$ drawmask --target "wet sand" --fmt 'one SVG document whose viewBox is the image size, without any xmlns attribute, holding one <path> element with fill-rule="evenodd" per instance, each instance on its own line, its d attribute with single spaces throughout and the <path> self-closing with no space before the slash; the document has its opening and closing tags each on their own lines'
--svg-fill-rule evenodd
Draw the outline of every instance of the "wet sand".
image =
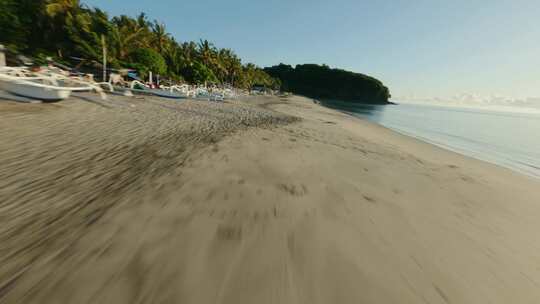
<svg viewBox="0 0 540 304">
<path fill-rule="evenodd" d="M 54 104 L 25 104 L 0 101 L 0 303 L 538 303 L 540 296 L 540 182 L 499 167 L 452 153 L 320 106 L 302 97 L 261 97 L 230 103 L 115 97 L 103 102 L 89 95 Z"/>
</svg>

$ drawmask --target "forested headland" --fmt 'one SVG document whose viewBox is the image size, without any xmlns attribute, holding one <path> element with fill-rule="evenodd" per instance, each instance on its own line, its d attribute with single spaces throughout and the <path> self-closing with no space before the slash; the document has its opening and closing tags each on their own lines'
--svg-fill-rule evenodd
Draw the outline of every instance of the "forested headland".
<svg viewBox="0 0 540 304">
<path fill-rule="evenodd" d="M 338 69 L 333 69 L 326 65 L 306 64 L 293 67 L 289 65 L 282 64 L 264 69 L 270 76 L 280 79 L 282 90 L 314 98 L 331 99 L 361 103 L 378 104 L 385 104 L 389 103 L 390 93 L 388 88 L 380 81 L 372 77 L 366 75 Z"/>
</svg>

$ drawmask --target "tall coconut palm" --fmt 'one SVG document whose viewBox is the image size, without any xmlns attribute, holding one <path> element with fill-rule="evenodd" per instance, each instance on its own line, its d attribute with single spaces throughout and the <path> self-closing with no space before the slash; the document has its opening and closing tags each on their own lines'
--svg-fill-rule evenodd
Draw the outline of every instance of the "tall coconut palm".
<svg viewBox="0 0 540 304">
<path fill-rule="evenodd" d="M 182 49 L 180 45 L 173 39 L 169 40 L 163 49 L 162 55 L 167 63 L 168 69 L 169 76 L 180 75 L 183 67 L 183 62 Z"/>
<path fill-rule="evenodd" d="M 91 9 L 82 4 L 80 0 L 0 0 L 0 27 L 0 38 L 8 45 L 21 45 L 20 51 L 32 52 L 49 54 L 53 51 L 57 51 L 59 56 L 69 55 L 96 60 L 101 59 L 102 36 L 107 44 L 109 62 L 114 66 L 128 65 L 137 67 L 143 57 L 131 56 L 134 50 L 147 49 L 146 55 L 153 53 L 150 49 L 159 52 L 158 56 L 149 56 L 155 59 L 163 57 L 168 67 L 167 73 L 173 78 L 183 78 L 198 81 L 216 81 L 227 82 L 246 87 L 255 82 L 271 83 L 272 79 L 259 68 L 253 65 L 242 66 L 242 62 L 231 49 L 219 49 L 207 40 L 201 40 L 197 43 L 193 42 L 177 43 L 166 30 L 165 26 L 158 21 L 150 22 L 144 12 L 136 17 L 120 16 L 110 20 L 105 12 L 98 9 Z"/>
<path fill-rule="evenodd" d="M 198 50 L 200 61 L 206 66 L 211 69 L 214 74 L 221 81 L 225 81 L 226 69 L 222 63 L 219 59 L 219 53 L 216 47 L 211 43 L 207 40 L 200 40 L 197 51 Z"/>
<path fill-rule="evenodd" d="M 166 45 L 170 39 L 170 35 L 171 34 L 167 33 L 165 25 L 156 21 L 152 24 L 153 43 L 154 42 L 158 52 L 162 53 Z"/>
<path fill-rule="evenodd" d="M 225 74 L 222 81 L 231 83 L 229 84 L 234 84 L 236 76 L 240 75 L 242 68 L 241 61 L 233 51 L 229 49 L 220 49 L 219 52 L 218 57 Z"/>
<path fill-rule="evenodd" d="M 66 24 L 69 22 L 73 23 L 73 19 L 81 8 L 79 0 L 47 0 L 45 7 L 45 12 L 47 16 L 51 18 L 50 27 L 51 25 L 51 38 L 59 48 L 57 48 L 58 55 L 62 58 L 62 49 L 67 49 L 69 44 L 65 36 Z"/>
<path fill-rule="evenodd" d="M 114 25 L 111 28 L 111 44 L 114 48 L 117 54 L 119 60 L 124 60 L 128 58 L 129 52 L 139 47 L 143 47 L 145 45 L 144 40 L 144 34 L 145 28 L 139 26 L 135 20 L 130 18 L 126 16 L 121 16 L 112 20 Z"/>
<path fill-rule="evenodd" d="M 203 40 L 201 39 L 198 45 L 198 49 L 197 50 L 199 54 L 201 60 L 203 64 L 207 66 L 211 66 L 215 64 L 216 58 L 216 54 L 217 52 L 215 46 L 207 40 Z"/>
<path fill-rule="evenodd" d="M 101 58 L 101 36 L 107 36 L 110 29 L 110 24 L 107 16 L 105 12 L 98 9 L 92 10 L 82 9 L 65 18 L 65 31 L 72 45 L 71 49 L 65 50 L 73 54 L 74 52 L 79 56 L 89 59 L 97 60 Z"/>
<path fill-rule="evenodd" d="M 80 1 L 78 0 L 48 0 L 46 6 L 46 11 L 49 16 L 54 18 L 59 15 L 72 15 L 81 8 Z"/>
</svg>

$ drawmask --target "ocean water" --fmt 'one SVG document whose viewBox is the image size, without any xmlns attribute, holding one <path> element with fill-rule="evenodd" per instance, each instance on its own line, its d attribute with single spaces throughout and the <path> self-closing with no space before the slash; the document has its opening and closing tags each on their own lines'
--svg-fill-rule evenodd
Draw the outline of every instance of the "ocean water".
<svg viewBox="0 0 540 304">
<path fill-rule="evenodd" d="M 393 130 L 459 153 L 506 167 L 533 177 L 540 178 L 540 111 L 530 111 L 492 110 L 484 108 L 455 107 L 432 105 L 423 105 L 403 104 L 383 106 L 359 105 L 353 105 L 349 103 L 325 101 L 324 105 L 337 109 L 382 125 Z"/>
</svg>

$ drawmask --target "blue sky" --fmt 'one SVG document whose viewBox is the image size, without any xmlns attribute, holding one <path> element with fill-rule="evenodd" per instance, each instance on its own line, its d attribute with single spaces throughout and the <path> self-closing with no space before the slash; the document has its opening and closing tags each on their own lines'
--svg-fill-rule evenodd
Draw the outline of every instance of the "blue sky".
<svg viewBox="0 0 540 304">
<path fill-rule="evenodd" d="M 208 39 L 220 47 L 232 48 L 247 62 L 252 62 L 260 66 L 268 66 L 282 62 L 291 64 L 306 63 L 321 63 L 375 76 L 389 86 L 394 96 L 415 95 L 425 97 L 448 97 L 459 93 L 496 94 L 517 97 L 540 96 L 540 0 L 444 0 L 401 0 L 387 1 L 335 0 L 331 1 L 307 0 L 276 0 L 272 1 L 238 0 L 219 1 L 199 0 L 195 1 L 153 0 L 82 0 L 86 5 L 100 7 L 113 15 L 125 14 L 134 16 L 143 10 L 152 20 L 157 19 L 165 23 L 169 32 L 180 41 Z"/>
</svg>

